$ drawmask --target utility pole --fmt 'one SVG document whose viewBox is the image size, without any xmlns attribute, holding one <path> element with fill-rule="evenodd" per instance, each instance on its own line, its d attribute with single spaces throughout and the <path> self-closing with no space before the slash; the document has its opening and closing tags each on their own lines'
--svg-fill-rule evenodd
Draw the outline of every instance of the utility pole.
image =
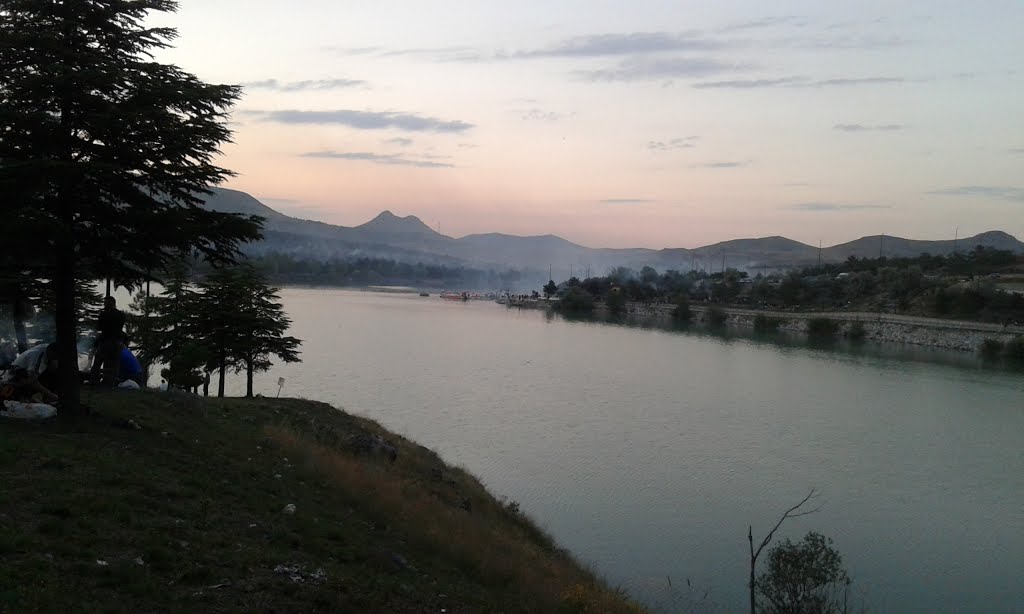
<svg viewBox="0 0 1024 614">
<path fill-rule="evenodd" d="M 573 265 L 570 265 L 570 279 L 574 277 L 574 270 Z"/>
<path fill-rule="evenodd" d="M 884 233 L 880 235 L 879 259 L 880 260 L 883 256 L 884 237 Z"/>
<path fill-rule="evenodd" d="M 549 280 L 553 281 L 552 271 L 552 267 L 549 263 Z"/>
<path fill-rule="evenodd" d="M 958 253 L 958 228 L 957 226 L 955 230 L 954 249 L 954 255 L 955 257 Z"/>
<path fill-rule="evenodd" d="M 819 245 L 817 257 L 817 266 L 820 270 L 821 264 L 822 246 L 822 242 L 820 238 L 819 241 Z"/>
<path fill-rule="evenodd" d="M 724 251 L 723 249 L 721 256 L 722 254 L 722 258 L 721 271 L 724 276 L 725 268 L 726 257 Z"/>
</svg>

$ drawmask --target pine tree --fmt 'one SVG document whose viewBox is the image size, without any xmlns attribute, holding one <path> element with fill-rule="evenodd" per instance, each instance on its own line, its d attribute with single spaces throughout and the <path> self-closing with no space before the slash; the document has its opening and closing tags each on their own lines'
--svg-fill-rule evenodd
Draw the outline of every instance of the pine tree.
<svg viewBox="0 0 1024 614">
<path fill-rule="evenodd" d="M 182 253 L 197 253 L 214 262 L 231 263 L 238 257 L 239 243 L 259 237 L 259 218 L 212 212 L 201 207 L 203 193 L 229 176 L 231 172 L 212 163 L 220 145 L 229 139 L 228 110 L 241 91 L 235 86 L 207 84 L 176 67 L 155 62 L 151 54 L 167 47 L 177 34 L 173 29 L 148 27 L 144 22 L 149 12 L 174 12 L 178 3 L 170 0 L 4 0 L 0 8 L 0 192 L 5 198 L 5 215 L 14 232 L 35 239 L 35 253 L 45 254 L 45 262 L 33 263 L 32 276 L 53 280 L 56 298 L 56 321 L 59 362 L 66 365 L 77 363 L 76 281 L 110 276 L 123 284 L 141 280 Z M 78 373 L 64 368 L 58 388 L 64 413 L 75 414 L 79 406 Z"/>
<path fill-rule="evenodd" d="M 278 302 L 277 290 L 268 286 L 261 276 L 248 266 L 216 269 L 198 286 L 201 292 L 197 298 L 195 331 L 211 357 L 210 367 L 219 373 L 218 396 L 224 397 L 226 372 L 229 368 L 237 372 L 245 369 L 247 376 L 247 396 L 252 396 L 253 373 L 268 370 L 273 356 L 287 362 L 297 362 L 300 340 L 284 335 L 291 323 Z"/>
</svg>

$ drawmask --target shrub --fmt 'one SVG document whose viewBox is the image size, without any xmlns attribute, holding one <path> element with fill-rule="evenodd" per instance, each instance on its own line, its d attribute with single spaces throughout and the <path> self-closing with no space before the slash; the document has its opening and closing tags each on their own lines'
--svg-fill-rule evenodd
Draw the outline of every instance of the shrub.
<svg viewBox="0 0 1024 614">
<path fill-rule="evenodd" d="M 812 318 L 808 320 L 807 329 L 808 334 L 812 337 L 819 338 L 823 338 L 834 337 L 839 331 L 839 323 L 828 318 L 819 317 L 817 318 Z"/>
<path fill-rule="evenodd" d="M 709 325 L 715 327 L 719 327 L 724 326 L 728 318 L 728 316 L 724 310 L 718 307 L 710 307 L 706 314 L 706 320 Z"/>
<path fill-rule="evenodd" d="M 1024 336 L 1018 335 L 1004 345 L 1004 351 L 1007 358 L 1012 361 L 1024 363 Z"/>
<path fill-rule="evenodd" d="M 572 314 L 589 314 L 593 312 L 594 306 L 594 301 L 592 296 L 585 290 L 579 287 L 574 286 L 563 296 L 559 304 L 559 307 L 563 313 Z"/>
<path fill-rule="evenodd" d="M 854 321 L 849 327 L 846 332 L 846 337 L 855 341 L 862 341 L 866 336 L 866 331 L 863 323 L 859 321 Z"/>
<path fill-rule="evenodd" d="M 693 318 L 693 313 L 690 308 L 688 300 L 684 295 L 680 295 L 676 301 L 676 306 L 672 314 L 673 319 L 678 322 L 688 322 Z"/>
<path fill-rule="evenodd" d="M 606 299 L 606 305 L 611 315 L 618 315 L 624 313 L 626 305 L 626 299 L 623 293 L 618 288 L 613 288 L 609 293 Z"/>
<path fill-rule="evenodd" d="M 979 352 L 983 359 L 991 360 L 999 358 L 1002 354 L 1004 350 L 1004 344 L 997 339 L 991 338 L 985 338 L 982 342 L 979 348 Z"/>
<path fill-rule="evenodd" d="M 755 331 L 760 333 L 777 331 L 782 321 L 775 318 L 768 317 L 763 314 L 757 314 L 753 321 L 753 327 Z"/>
</svg>

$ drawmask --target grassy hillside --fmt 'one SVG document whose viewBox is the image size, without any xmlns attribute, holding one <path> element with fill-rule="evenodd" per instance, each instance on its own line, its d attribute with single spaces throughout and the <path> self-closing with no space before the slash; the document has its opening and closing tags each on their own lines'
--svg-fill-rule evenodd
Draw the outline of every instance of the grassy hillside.
<svg viewBox="0 0 1024 614">
<path fill-rule="evenodd" d="M 265 399 L 207 400 L 179 394 L 104 392 L 85 398 L 95 413 L 77 424 L 0 422 L 0 611 L 145 611 L 574 612 L 634 612 L 640 610 L 585 571 L 511 504 L 497 501 L 468 473 L 446 465 L 432 452 L 364 420 L 311 401 Z"/>
</svg>

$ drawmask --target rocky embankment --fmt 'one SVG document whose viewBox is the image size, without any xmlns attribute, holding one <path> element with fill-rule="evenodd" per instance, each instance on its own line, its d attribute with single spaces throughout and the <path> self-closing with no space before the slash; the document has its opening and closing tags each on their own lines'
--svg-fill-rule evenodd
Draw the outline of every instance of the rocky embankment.
<svg viewBox="0 0 1024 614">
<path fill-rule="evenodd" d="M 1024 326 L 991 324 L 987 323 L 868 312 L 797 312 L 763 311 L 718 307 L 725 315 L 724 326 L 753 328 L 758 315 L 771 319 L 778 330 L 807 333 L 810 320 L 826 318 L 838 324 L 838 336 L 849 335 L 855 327 L 863 329 L 863 338 L 879 341 L 902 343 L 974 352 L 978 351 L 985 340 L 997 340 L 1004 343 L 1024 334 Z M 628 303 L 627 314 L 634 317 L 669 321 L 676 306 L 669 304 Z M 694 322 L 706 323 L 713 308 L 705 305 L 691 305 Z"/>
</svg>

